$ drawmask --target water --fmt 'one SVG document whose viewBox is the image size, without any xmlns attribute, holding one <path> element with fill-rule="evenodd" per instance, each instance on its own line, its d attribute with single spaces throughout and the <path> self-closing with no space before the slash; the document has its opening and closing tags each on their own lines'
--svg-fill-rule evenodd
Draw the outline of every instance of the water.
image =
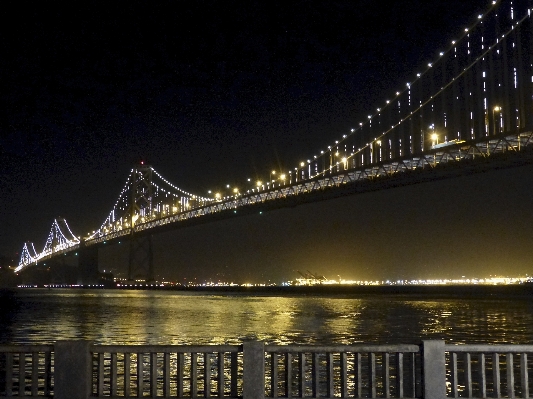
<svg viewBox="0 0 533 399">
<path fill-rule="evenodd" d="M 87 339 L 99 344 L 236 344 L 248 339 L 258 339 L 273 344 L 295 344 L 418 343 L 424 339 L 444 339 L 449 343 L 533 343 L 533 308 L 528 298 L 500 299 L 432 299 L 427 297 L 383 296 L 352 297 L 346 296 L 291 296 L 193 293 L 187 292 L 55 289 L 28 289 L 15 291 L 13 296 L 1 297 L 0 326 L 0 344 L 47 344 L 64 339 Z"/>
</svg>

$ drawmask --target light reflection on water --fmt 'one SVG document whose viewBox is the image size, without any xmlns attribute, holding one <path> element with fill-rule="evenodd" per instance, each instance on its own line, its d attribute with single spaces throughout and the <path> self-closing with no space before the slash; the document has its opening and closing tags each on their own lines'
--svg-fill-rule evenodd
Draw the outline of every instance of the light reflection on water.
<svg viewBox="0 0 533 399">
<path fill-rule="evenodd" d="M 292 344 L 417 343 L 424 339 L 443 339 L 451 343 L 533 343 L 533 309 L 527 299 L 437 299 L 384 296 L 371 296 L 359 298 L 324 296 L 310 296 L 218 295 L 162 291 L 76 290 L 35 290 L 18 290 L 14 297 L 2 304 L 0 315 L 0 343 L 51 343 L 60 339 L 88 339 L 100 344 L 235 344 L 251 338 L 275 344 Z"/>
</svg>

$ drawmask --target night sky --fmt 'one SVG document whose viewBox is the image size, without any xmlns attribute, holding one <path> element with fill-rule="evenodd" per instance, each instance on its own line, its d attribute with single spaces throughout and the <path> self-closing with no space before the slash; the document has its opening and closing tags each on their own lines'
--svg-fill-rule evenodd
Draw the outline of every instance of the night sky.
<svg viewBox="0 0 533 399">
<path fill-rule="evenodd" d="M 201 196 L 230 184 L 247 190 L 247 178 L 267 180 L 270 170 L 288 170 L 326 147 L 354 127 L 441 51 L 489 6 L 490 1 L 346 1 L 251 1 L 74 2 L 68 3 L 8 1 L 2 8 L 0 74 L 0 160 L 0 256 L 16 256 L 25 241 L 33 241 L 41 251 L 54 218 L 63 216 L 78 236 L 98 228 L 113 206 L 131 168 L 142 158 L 177 186 Z M 349 197 L 166 233 L 154 238 L 156 272 L 161 278 L 278 281 L 299 277 L 295 270 L 308 270 L 331 277 L 370 279 L 515 275 L 530 273 L 533 253 L 530 196 L 532 191 L 531 166 Z M 101 266 L 121 272 L 125 263 L 125 250 L 101 250 Z"/>
</svg>

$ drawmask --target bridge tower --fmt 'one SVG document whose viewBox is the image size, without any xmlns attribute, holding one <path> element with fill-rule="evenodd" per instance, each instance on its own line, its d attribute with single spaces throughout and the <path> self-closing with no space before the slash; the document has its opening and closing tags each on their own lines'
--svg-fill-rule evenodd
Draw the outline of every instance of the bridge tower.
<svg viewBox="0 0 533 399">
<path fill-rule="evenodd" d="M 135 225 L 141 223 L 152 214 L 152 202 L 153 198 L 152 181 L 152 167 L 141 163 L 141 166 L 134 169 L 131 190 L 130 222 L 131 226 L 128 277 L 129 281 L 142 280 L 149 282 L 154 281 L 153 254 L 152 235 L 135 231 Z"/>
</svg>

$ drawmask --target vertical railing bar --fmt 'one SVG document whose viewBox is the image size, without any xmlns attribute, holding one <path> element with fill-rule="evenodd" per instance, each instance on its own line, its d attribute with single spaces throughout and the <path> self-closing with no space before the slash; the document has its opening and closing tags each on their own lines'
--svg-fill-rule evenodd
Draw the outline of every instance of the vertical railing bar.
<svg viewBox="0 0 533 399">
<path fill-rule="evenodd" d="M 472 381 L 471 360 L 471 354 L 469 353 L 465 353 L 464 359 L 465 363 L 464 368 L 466 369 L 464 370 L 465 376 L 465 384 L 467 392 L 467 397 L 471 398 L 472 396 Z"/>
<path fill-rule="evenodd" d="M 98 353 L 96 354 L 97 364 L 97 395 L 99 396 L 103 396 L 104 390 L 104 358 L 104 353 Z"/>
<path fill-rule="evenodd" d="M 184 353 L 178 353 L 177 356 L 176 375 L 177 373 L 177 396 L 179 397 L 183 397 L 184 395 Z"/>
<path fill-rule="evenodd" d="M 356 388 L 355 397 L 357 398 L 361 398 L 362 396 L 362 368 L 361 353 L 357 352 L 355 358 L 355 370 Z"/>
<path fill-rule="evenodd" d="M 13 357 L 13 353 L 8 352 L 6 355 L 6 395 L 8 396 L 12 396 L 13 394 L 13 368 L 14 364 Z"/>
<path fill-rule="evenodd" d="M 529 388 L 528 375 L 527 354 L 525 353 L 521 353 L 520 362 L 521 383 L 522 395 L 523 398 L 529 398 Z"/>
<path fill-rule="evenodd" d="M 285 354 L 285 391 L 286 397 L 291 398 L 292 396 L 292 379 L 293 375 L 292 370 L 292 353 L 289 352 Z"/>
<path fill-rule="evenodd" d="M 152 397 L 156 397 L 157 395 L 157 359 L 158 355 L 157 352 L 153 352 L 151 353 L 150 354 L 150 393 Z"/>
<path fill-rule="evenodd" d="M 218 375 L 217 381 L 218 385 L 218 397 L 221 398 L 224 396 L 225 375 L 224 370 L 224 363 L 225 353 L 223 352 L 218 352 L 218 367 L 217 371 Z"/>
<path fill-rule="evenodd" d="M 303 398 L 305 395 L 305 383 L 306 379 L 305 372 L 306 362 L 306 358 L 305 353 L 301 352 L 298 354 L 299 376 L 298 387 L 299 393 L 298 397 Z"/>
<path fill-rule="evenodd" d="M 191 366 L 190 387 L 190 394 L 193 398 L 197 397 L 198 393 L 197 376 L 197 353 L 191 352 Z"/>
<path fill-rule="evenodd" d="M 129 353 L 124 353 L 124 396 L 126 397 L 130 397 L 131 395 L 131 354 Z"/>
<path fill-rule="evenodd" d="M 274 353 L 271 353 L 271 385 L 272 397 L 277 399 L 278 395 L 278 357 L 277 353 L 272 352 Z"/>
<path fill-rule="evenodd" d="M 144 359 L 144 354 L 142 353 L 137 353 L 137 394 L 138 398 L 143 396 L 144 386 L 144 365 L 143 363 Z"/>
<path fill-rule="evenodd" d="M 494 391 L 493 396 L 496 398 L 501 398 L 501 388 L 499 360 L 499 354 L 497 353 L 493 353 L 492 356 L 493 379 Z"/>
<path fill-rule="evenodd" d="M 314 352 L 313 352 L 312 363 L 312 395 L 315 399 L 319 396 L 320 392 L 320 385 L 319 387 L 320 379 L 319 354 L 320 353 Z"/>
<path fill-rule="evenodd" d="M 417 389 L 417 384 L 416 363 L 416 355 L 415 353 L 411 353 L 411 375 L 412 397 L 416 397 L 419 392 L 420 392 L 422 387 L 420 385 Z"/>
<path fill-rule="evenodd" d="M 33 396 L 38 396 L 39 377 L 38 373 L 39 369 L 38 370 L 39 362 L 39 352 L 33 352 L 32 355 L 32 362 L 31 395 Z"/>
<path fill-rule="evenodd" d="M 452 395 L 455 398 L 459 397 L 458 396 L 458 373 L 457 358 L 457 354 L 458 353 L 455 352 L 451 353 L 452 367 L 451 373 Z"/>
<path fill-rule="evenodd" d="M 19 355 L 19 396 L 25 396 L 26 383 L 25 379 L 26 369 L 26 361 L 25 356 L 26 354 L 21 352 Z"/>
<path fill-rule="evenodd" d="M 369 381 L 369 385 L 370 393 L 371 397 L 374 398 L 376 397 L 376 370 L 375 357 L 375 353 L 371 352 L 369 353 L 368 354 L 368 367 L 370 375 Z"/>
<path fill-rule="evenodd" d="M 112 353 L 111 356 L 111 361 L 110 382 L 110 392 L 111 396 L 117 396 L 118 394 L 118 380 L 117 376 L 118 372 L 117 361 L 117 353 Z"/>
<path fill-rule="evenodd" d="M 238 353 L 236 352 L 232 352 L 231 355 L 231 396 L 235 398 L 238 394 Z"/>
<path fill-rule="evenodd" d="M 51 356 L 52 358 L 52 353 L 48 351 L 46 351 L 44 356 L 45 360 L 44 377 L 44 396 L 50 396 L 52 387 L 51 388 L 52 383 L 51 381 L 52 375 L 51 371 L 52 363 Z"/>
<path fill-rule="evenodd" d="M 333 353 L 328 351 L 327 356 L 327 398 L 328 396 L 330 398 L 334 396 L 334 364 Z"/>
<path fill-rule="evenodd" d="M 208 399 L 211 395 L 211 356 L 208 352 L 204 353 L 204 397 Z"/>
<path fill-rule="evenodd" d="M 513 353 L 508 353 L 506 354 L 507 386 L 507 394 L 509 398 L 513 398 L 515 397 L 514 376 Z"/>
<path fill-rule="evenodd" d="M 341 397 L 346 398 L 348 397 L 348 374 L 347 353 L 343 351 L 340 355 L 341 357 L 340 361 L 341 371 Z"/>
<path fill-rule="evenodd" d="M 390 363 L 390 354 L 388 353 L 383 353 L 382 356 L 383 363 L 382 366 L 383 388 L 385 392 L 384 393 L 386 398 L 390 398 L 390 369 L 389 371 Z"/>
<path fill-rule="evenodd" d="M 479 361 L 480 381 L 481 395 L 483 398 L 487 397 L 487 389 L 486 370 L 486 366 L 485 355 L 486 354 L 482 353 L 479 356 Z"/>
<path fill-rule="evenodd" d="M 164 352 L 163 357 L 163 395 L 166 399 L 170 397 L 170 353 L 168 352 Z"/>
<path fill-rule="evenodd" d="M 396 362 L 396 393 L 398 398 L 403 398 L 404 396 L 404 366 L 403 353 L 397 353 Z"/>
</svg>

